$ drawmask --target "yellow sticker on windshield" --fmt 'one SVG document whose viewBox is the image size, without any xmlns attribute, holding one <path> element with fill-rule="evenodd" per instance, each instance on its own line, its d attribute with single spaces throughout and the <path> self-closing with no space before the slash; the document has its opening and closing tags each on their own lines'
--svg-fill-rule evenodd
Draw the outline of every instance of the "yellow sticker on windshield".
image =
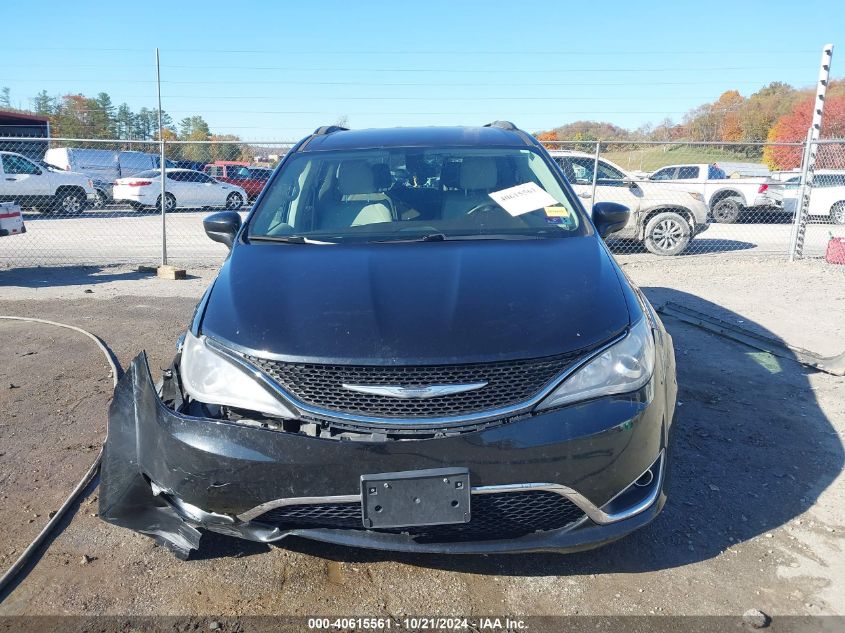
<svg viewBox="0 0 845 633">
<path fill-rule="evenodd" d="M 547 217 L 554 217 L 569 218 L 569 211 L 565 207 L 559 206 L 552 207 L 545 207 L 544 210 Z"/>
</svg>

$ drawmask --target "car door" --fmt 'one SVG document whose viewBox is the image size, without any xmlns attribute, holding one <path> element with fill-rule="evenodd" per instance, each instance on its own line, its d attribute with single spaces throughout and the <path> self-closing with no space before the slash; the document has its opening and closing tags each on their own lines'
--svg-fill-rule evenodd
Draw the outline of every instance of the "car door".
<svg viewBox="0 0 845 633">
<path fill-rule="evenodd" d="M 225 196 L 233 189 L 230 184 L 217 182 L 216 180 L 201 172 L 192 172 L 192 179 L 202 206 L 222 206 L 225 202 Z"/>
<path fill-rule="evenodd" d="M 3 187 L 1 195 L 7 198 L 15 200 L 24 205 L 34 204 L 39 198 L 43 198 L 54 194 L 51 184 L 48 171 L 42 169 L 24 157 L 13 154 L 2 154 L 3 175 L 2 179 Z"/>
<path fill-rule="evenodd" d="M 557 161 L 566 161 L 571 169 L 561 164 L 571 184 L 587 210 L 591 210 L 593 202 L 610 201 L 625 205 L 634 214 L 639 210 L 642 193 L 641 189 L 634 183 L 626 179 L 625 174 L 602 160 L 598 160 L 598 176 L 596 180 L 596 200 L 592 200 L 592 188 L 595 159 L 587 157 L 573 156 L 557 157 Z"/>
<path fill-rule="evenodd" d="M 180 171 L 169 171 L 165 170 L 166 176 L 166 191 L 172 194 L 176 199 L 177 207 L 190 207 L 197 206 L 198 202 L 198 198 L 196 194 L 195 188 L 191 186 L 191 183 L 186 181 L 186 172 Z"/>
<path fill-rule="evenodd" d="M 838 202 L 845 200 L 845 174 L 827 173 L 815 174 L 810 206 L 809 214 L 815 216 L 827 216 L 831 214 L 832 208 Z"/>
</svg>

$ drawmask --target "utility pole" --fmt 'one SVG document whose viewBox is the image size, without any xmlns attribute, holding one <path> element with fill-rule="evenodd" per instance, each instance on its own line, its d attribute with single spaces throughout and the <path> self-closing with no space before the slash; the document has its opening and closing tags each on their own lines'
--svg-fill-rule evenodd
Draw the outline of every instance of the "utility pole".
<svg viewBox="0 0 845 633">
<path fill-rule="evenodd" d="M 822 124 L 825 98 L 829 80 L 829 76 L 833 50 L 833 44 L 826 44 L 823 48 L 821 60 L 811 127 L 809 128 L 802 167 L 802 174 L 798 200 L 799 202 L 792 229 L 790 244 L 790 261 L 801 258 L 803 254 L 804 241 L 809 213 L 810 198 L 814 181 L 814 170 L 819 146 L 817 142 L 819 138 Z"/>
<path fill-rule="evenodd" d="M 162 105 L 161 94 L 160 61 L 159 47 L 155 47 L 156 57 L 157 94 L 158 102 L 158 119 L 161 187 L 160 196 L 161 203 L 160 207 L 161 219 L 161 263 L 156 270 L 158 277 L 169 279 L 186 279 L 186 270 L 168 265 L 167 252 L 166 227 L 166 163 Z"/>
</svg>

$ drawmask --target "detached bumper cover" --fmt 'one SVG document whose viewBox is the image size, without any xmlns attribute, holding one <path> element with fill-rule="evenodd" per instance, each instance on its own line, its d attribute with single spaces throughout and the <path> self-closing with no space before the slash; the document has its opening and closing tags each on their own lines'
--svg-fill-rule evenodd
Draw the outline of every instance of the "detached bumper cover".
<svg viewBox="0 0 845 633">
<path fill-rule="evenodd" d="M 200 545 L 200 528 L 262 542 L 294 536 L 359 547 L 418 552 L 477 553 L 545 551 L 571 551 L 586 549 L 617 539 L 652 521 L 664 504 L 663 475 L 667 448 L 675 385 L 663 385 L 656 376 L 647 397 L 640 394 L 598 400 L 516 420 L 500 426 L 441 438 L 398 441 L 347 441 L 309 437 L 301 434 L 249 427 L 231 422 L 185 416 L 166 408 L 156 393 L 144 353 L 136 358 L 117 386 L 109 417 L 109 430 L 101 472 L 100 517 L 108 522 L 152 536 L 183 558 Z M 656 474 L 648 505 L 629 518 L 600 524 L 587 517 L 565 528 L 501 540 L 421 542 L 409 534 L 355 529 L 306 528 L 286 529 L 262 523 L 259 509 L 282 500 L 360 495 L 360 476 L 365 474 L 450 467 L 468 467 L 472 489 L 542 482 L 572 491 L 600 517 L 603 509 L 619 513 L 619 493 L 652 467 Z"/>
</svg>

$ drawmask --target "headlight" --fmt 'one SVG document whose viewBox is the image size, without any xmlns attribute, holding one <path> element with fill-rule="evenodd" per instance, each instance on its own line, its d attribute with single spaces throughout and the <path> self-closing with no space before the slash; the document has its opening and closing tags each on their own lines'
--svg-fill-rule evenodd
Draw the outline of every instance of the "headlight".
<svg viewBox="0 0 845 633">
<path fill-rule="evenodd" d="M 251 375 L 248 371 L 209 347 L 205 337 L 197 338 L 188 331 L 183 342 L 180 366 L 180 377 L 185 391 L 194 399 L 204 403 L 230 406 L 288 418 L 296 417 L 283 403 L 260 384 L 256 371 Z"/>
<path fill-rule="evenodd" d="M 701 193 L 697 192 L 688 192 L 688 194 L 696 200 L 700 202 L 704 202 L 704 197 Z"/>
<path fill-rule="evenodd" d="M 631 328 L 628 334 L 623 339 L 592 359 L 570 376 L 537 406 L 538 411 L 596 397 L 635 391 L 648 383 L 653 373 L 655 357 L 655 350 L 653 336 L 647 320 L 643 318 Z"/>
</svg>

